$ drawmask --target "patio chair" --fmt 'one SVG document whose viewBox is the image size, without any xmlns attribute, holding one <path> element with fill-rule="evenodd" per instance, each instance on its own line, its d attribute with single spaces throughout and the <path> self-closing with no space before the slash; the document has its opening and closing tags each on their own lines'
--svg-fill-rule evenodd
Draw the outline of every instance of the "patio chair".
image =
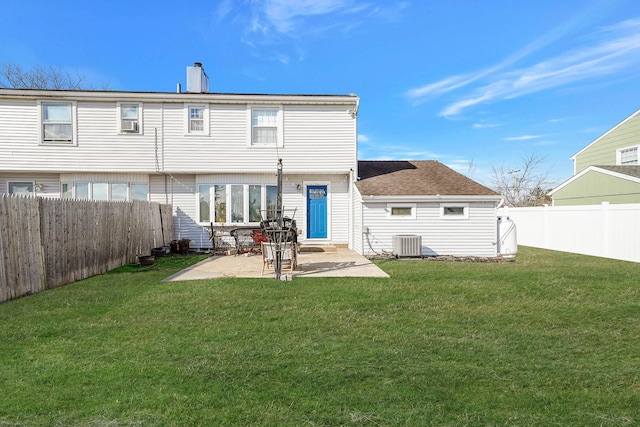
<svg viewBox="0 0 640 427">
<path fill-rule="evenodd" d="M 281 271 L 289 270 L 287 272 L 292 272 L 296 265 L 296 258 L 294 253 L 295 247 L 290 243 L 282 243 L 282 260 Z M 262 242 L 262 252 L 263 264 L 261 274 L 264 275 L 265 268 L 275 268 L 276 250 L 276 244 L 269 242 Z"/>
</svg>

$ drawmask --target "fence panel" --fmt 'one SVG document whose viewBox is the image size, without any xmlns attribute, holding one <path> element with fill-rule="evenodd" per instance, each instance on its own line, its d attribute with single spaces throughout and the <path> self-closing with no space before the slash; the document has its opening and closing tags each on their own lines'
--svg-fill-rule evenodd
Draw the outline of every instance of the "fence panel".
<svg viewBox="0 0 640 427">
<path fill-rule="evenodd" d="M 600 205 L 568 206 L 551 206 L 528 208 L 500 208 L 497 214 L 501 216 L 507 216 L 516 223 L 518 244 L 555 250 L 637 262 L 640 262 L 640 204 L 612 204 L 604 203 Z"/>
<path fill-rule="evenodd" d="M 137 255 L 150 253 L 152 248 L 168 243 L 173 235 L 172 206 L 149 202 L 96 202 L 60 199 L 51 199 L 0 195 L 0 302 L 60 286 L 98 274 L 136 260 Z"/>
</svg>

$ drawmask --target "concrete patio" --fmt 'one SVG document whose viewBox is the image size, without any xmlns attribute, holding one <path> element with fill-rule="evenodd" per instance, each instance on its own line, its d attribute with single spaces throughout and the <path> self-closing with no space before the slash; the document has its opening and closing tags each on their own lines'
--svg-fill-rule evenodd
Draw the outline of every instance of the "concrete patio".
<svg viewBox="0 0 640 427">
<path fill-rule="evenodd" d="M 387 274 L 366 258 L 349 249 L 334 247 L 332 251 L 304 251 L 298 254 L 298 267 L 293 272 L 283 271 L 282 276 L 288 275 L 295 277 L 365 277 L 390 278 Z M 213 256 L 195 265 L 181 271 L 165 279 L 164 281 L 177 281 L 228 278 L 275 278 L 274 268 L 265 269 L 263 276 L 261 273 L 263 264 L 260 252 L 235 256 Z"/>
</svg>

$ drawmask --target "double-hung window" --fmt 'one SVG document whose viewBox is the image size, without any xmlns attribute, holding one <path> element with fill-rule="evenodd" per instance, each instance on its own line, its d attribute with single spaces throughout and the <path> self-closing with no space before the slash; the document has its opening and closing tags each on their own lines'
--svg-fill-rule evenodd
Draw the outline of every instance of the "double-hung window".
<svg viewBox="0 0 640 427">
<path fill-rule="evenodd" d="M 636 165 L 640 164 L 638 154 L 638 146 L 634 146 L 636 147 L 631 147 L 623 149 L 618 150 L 618 165 Z"/>
<path fill-rule="evenodd" d="M 70 102 L 40 102 L 41 136 L 40 140 L 42 144 L 74 144 L 74 103 Z"/>
<path fill-rule="evenodd" d="M 250 141 L 249 145 L 259 147 L 283 147 L 283 127 L 282 109 L 279 107 L 254 107 L 250 109 Z"/>
<path fill-rule="evenodd" d="M 189 134 L 202 135 L 207 135 L 209 132 L 209 118 L 208 114 L 209 110 L 207 105 L 185 105 L 185 132 L 188 136 Z"/>
<path fill-rule="evenodd" d="M 263 219 L 273 217 L 276 208 L 277 186 L 265 185 L 227 184 L 200 184 L 198 188 L 199 194 L 199 221 L 205 223 L 212 222 L 220 224 L 239 224 L 258 223 Z"/>
<path fill-rule="evenodd" d="M 142 129 L 141 122 L 142 104 L 136 103 L 118 103 L 118 114 L 119 132 L 127 134 L 140 134 Z"/>
</svg>

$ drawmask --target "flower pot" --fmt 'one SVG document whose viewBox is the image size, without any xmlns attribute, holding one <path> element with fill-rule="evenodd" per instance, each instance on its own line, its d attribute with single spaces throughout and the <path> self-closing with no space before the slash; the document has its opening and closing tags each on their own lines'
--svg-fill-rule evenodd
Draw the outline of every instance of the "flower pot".
<svg viewBox="0 0 640 427">
<path fill-rule="evenodd" d="M 155 257 L 152 255 L 141 255 L 137 257 L 141 266 L 148 266 L 153 265 L 155 261 Z"/>
<path fill-rule="evenodd" d="M 164 257 L 166 254 L 165 249 L 161 247 L 156 247 L 158 248 L 153 248 L 151 252 L 154 257 Z"/>
</svg>

